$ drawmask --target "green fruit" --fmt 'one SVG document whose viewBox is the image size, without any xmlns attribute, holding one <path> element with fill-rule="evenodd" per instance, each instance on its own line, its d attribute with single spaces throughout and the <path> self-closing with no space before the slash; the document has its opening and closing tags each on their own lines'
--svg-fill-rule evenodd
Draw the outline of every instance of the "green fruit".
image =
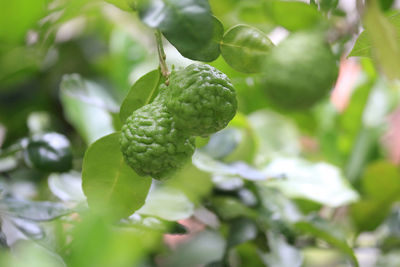
<svg viewBox="0 0 400 267">
<path fill-rule="evenodd" d="M 235 115 L 237 107 L 236 94 L 232 84 L 227 76 L 213 67 L 204 64 L 193 64 L 180 71 L 173 72 L 170 77 L 168 89 L 165 98 L 165 104 L 173 116 L 176 123 L 176 127 L 188 135 L 199 136 L 205 136 L 223 129 Z"/>
<path fill-rule="evenodd" d="M 336 79 L 338 74 L 336 59 L 329 46 L 324 40 L 321 34 L 314 32 L 299 32 L 291 35 L 277 46 L 272 49 L 270 54 L 266 61 L 264 68 L 263 85 L 267 94 L 273 103 L 280 107 L 288 109 L 302 109 L 310 107 L 327 95 Z"/>
<path fill-rule="evenodd" d="M 166 107 L 158 102 L 153 102 L 152 104 L 148 104 L 137 110 L 127 119 L 121 130 L 121 137 L 120 141 L 121 149 L 127 164 L 135 170 L 139 175 L 143 176 L 148 175 L 156 179 L 166 179 L 177 169 L 183 165 L 191 156 L 194 152 L 195 147 L 193 138 L 189 138 L 176 129 L 171 114 L 167 111 Z"/>
</svg>

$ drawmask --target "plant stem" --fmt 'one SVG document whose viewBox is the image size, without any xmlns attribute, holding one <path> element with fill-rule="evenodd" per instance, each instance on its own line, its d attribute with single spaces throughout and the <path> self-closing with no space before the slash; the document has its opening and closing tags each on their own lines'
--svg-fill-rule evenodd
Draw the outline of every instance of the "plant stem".
<svg viewBox="0 0 400 267">
<path fill-rule="evenodd" d="M 168 68 L 166 64 L 166 57 L 163 46 L 162 40 L 162 36 L 160 31 L 158 30 L 157 29 L 155 33 L 157 45 L 157 50 L 159 58 L 159 62 L 162 75 L 166 78 L 168 78 L 169 74 L 170 74 Z"/>
</svg>

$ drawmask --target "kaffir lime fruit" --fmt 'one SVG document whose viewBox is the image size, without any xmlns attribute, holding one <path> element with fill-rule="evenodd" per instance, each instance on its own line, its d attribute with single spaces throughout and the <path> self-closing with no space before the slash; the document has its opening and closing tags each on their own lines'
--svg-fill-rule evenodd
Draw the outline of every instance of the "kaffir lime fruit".
<svg viewBox="0 0 400 267">
<path fill-rule="evenodd" d="M 291 35 L 277 46 L 272 48 L 264 66 L 263 85 L 268 96 L 275 105 L 287 109 L 302 109 L 310 107 L 327 95 L 336 79 L 338 74 L 336 59 L 327 43 L 325 42 L 322 34 L 315 32 L 299 32 Z"/>
<path fill-rule="evenodd" d="M 186 136 L 176 129 L 174 124 L 173 118 L 164 105 L 154 101 L 154 103 L 146 105 L 139 109 L 133 112 L 121 129 L 121 137 L 120 141 L 121 149 L 127 164 L 135 170 L 138 174 L 143 176 L 147 175 L 160 180 L 168 178 L 173 172 L 184 164 L 191 157 L 195 150 L 194 139 Z"/>
<path fill-rule="evenodd" d="M 235 115 L 237 107 L 236 93 L 230 80 L 226 75 L 213 67 L 205 64 L 192 64 L 184 69 L 171 73 L 168 89 L 165 98 L 165 104 L 173 116 L 176 123 L 176 127 L 186 134 L 196 136 L 205 136 L 223 129 Z"/>
</svg>

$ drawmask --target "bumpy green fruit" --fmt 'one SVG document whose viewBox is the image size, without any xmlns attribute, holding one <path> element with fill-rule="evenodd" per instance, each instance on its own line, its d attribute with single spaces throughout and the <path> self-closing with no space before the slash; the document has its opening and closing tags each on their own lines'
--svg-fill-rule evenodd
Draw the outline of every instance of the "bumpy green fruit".
<svg viewBox="0 0 400 267">
<path fill-rule="evenodd" d="M 170 77 L 168 90 L 165 99 L 165 104 L 169 110 L 173 115 L 177 128 L 189 135 L 198 136 L 205 136 L 223 129 L 235 115 L 237 107 L 236 94 L 232 84 L 227 76 L 215 68 L 205 64 L 193 64 L 180 71 L 173 72 Z"/>
<path fill-rule="evenodd" d="M 264 80 L 263 84 L 266 92 L 273 103 L 280 107 L 288 109 L 301 109 L 310 107 L 327 95 L 337 77 L 337 70 L 336 59 L 327 43 L 326 44 L 321 34 L 314 32 L 299 32 L 291 35 L 277 46 L 272 49 L 264 67 Z"/>
<path fill-rule="evenodd" d="M 167 111 L 166 107 L 158 102 L 153 102 L 152 104 L 148 104 L 137 110 L 128 118 L 122 128 L 120 142 L 121 150 L 128 165 L 132 167 L 139 175 L 147 175 L 160 180 L 168 178 L 173 172 L 184 164 L 191 156 L 194 152 L 195 147 L 193 138 L 189 138 L 176 129 L 171 114 Z"/>
</svg>

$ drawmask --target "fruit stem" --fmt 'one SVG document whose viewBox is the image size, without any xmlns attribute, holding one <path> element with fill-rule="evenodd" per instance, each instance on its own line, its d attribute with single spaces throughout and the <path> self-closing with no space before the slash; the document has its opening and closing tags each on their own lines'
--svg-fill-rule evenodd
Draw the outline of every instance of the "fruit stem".
<svg viewBox="0 0 400 267">
<path fill-rule="evenodd" d="M 158 54 L 161 73 L 165 78 L 168 78 L 169 74 L 170 74 L 166 63 L 166 57 L 163 46 L 162 39 L 162 35 L 160 31 L 158 30 L 156 30 L 155 34 L 157 45 L 157 50 Z"/>
</svg>

